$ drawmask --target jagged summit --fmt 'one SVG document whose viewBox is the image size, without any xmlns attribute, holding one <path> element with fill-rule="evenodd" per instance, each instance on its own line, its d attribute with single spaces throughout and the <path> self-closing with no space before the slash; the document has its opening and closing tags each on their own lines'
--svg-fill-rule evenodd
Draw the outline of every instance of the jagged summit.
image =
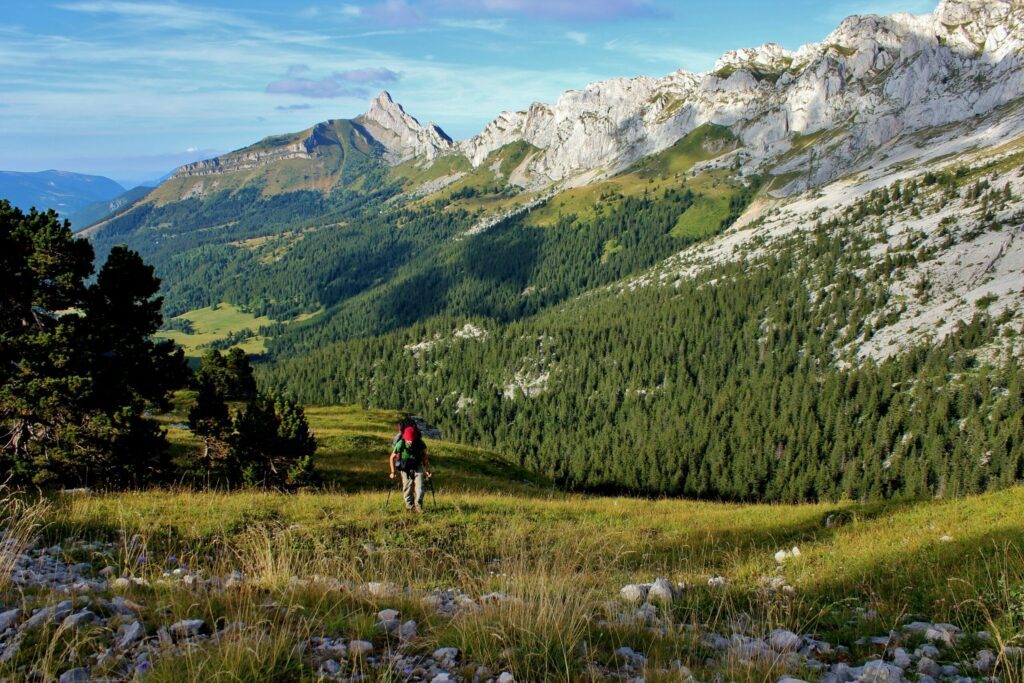
<svg viewBox="0 0 1024 683">
<path fill-rule="evenodd" d="M 441 129 L 432 122 L 424 126 L 415 118 L 407 113 L 401 105 L 394 101 L 388 91 L 382 91 L 371 103 L 367 112 L 354 120 L 366 128 L 370 135 L 387 149 L 386 160 L 392 163 L 397 163 L 420 156 L 432 159 L 450 149 L 452 145 L 452 139 Z"/>
</svg>

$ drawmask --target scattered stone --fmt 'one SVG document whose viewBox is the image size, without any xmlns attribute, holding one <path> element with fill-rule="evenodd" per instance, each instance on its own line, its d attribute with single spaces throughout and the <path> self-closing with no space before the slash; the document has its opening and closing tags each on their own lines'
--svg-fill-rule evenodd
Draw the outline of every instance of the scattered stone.
<svg viewBox="0 0 1024 683">
<path fill-rule="evenodd" d="M 627 602 L 638 603 L 643 602 L 647 597 L 650 587 L 646 584 L 629 584 L 620 589 L 620 594 Z"/>
<path fill-rule="evenodd" d="M 452 680 L 448 672 L 437 673 L 431 680 L 431 683 L 450 683 Z"/>
<path fill-rule="evenodd" d="M 328 659 L 321 663 L 321 669 L 330 675 L 336 675 L 340 672 L 342 667 L 339 662 L 333 659 Z"/>
<path fill-rule="evenodd" d="M 400 614 L 398 610 L 390 609 L 385 609 L 378 612 L 377 617 L 379 621 L 383 622 L 397 619 Z"/>
<path fill-rule="evenodd" d="M 460 653 L 458 649 L 454 647 L 443 647 L 436 650 L 432 653 L 432 657 L 435 661 L 442 662 L 448 662 L 453 663 L 457 662 L 460 656 Z"/>
<path fill-rule="evenodd" d="M 88 683 L 90 680 L 90 670 L 86 668 L 73 668 L 63 673 L 59 678 L 59 683 Z"/>
<path fill-rule="evenodd" d="M 857 679 L 860 683 L 900 683 L 903 679 L 904 674 L 903 670 L 893 664 L 889 664 L 879 660 L 868 662 L 868 663 L 861 667 Z"/>
<path fill-rule="evenodd" d="M 144 628 L 138 620 L 123 626 L 118 630 L 121 635 L 116 644 L 117 649 L 125 650 L 143 637 L 144 633 Z"/>
<path fill-rule="evenodd" d="M 898 646 L 893 653 L 893 663 L 897 666 L 904 670 L 910 667 L 912 662 L 911 658 L 904 648 Z"/>
<path fill-rule="evenodd" d="M 802 637 L 788 630 L 779 628 L 774 630 L 770 637 L 771 648 L 778 652 L 786 652 L 795 651 L 799 649 L 803 642 Z"/>
<path fill-rule="evenodd" d="M 348 645 L 348 651 L 352 657 L 359 657 L 367 655 L 373 651 L 373 644 L 364 640 L 353 640 Z"/>
<path fill-rule="evenodd" d="M 941 677 L 942 670 L 938 663 L 929 657 L 927 656 L 922 656 L 917 663 L 917 669 L 918 673 L 935 678 Z"/>
<path fill-rule="evenodd" d="M 671 584 L 668 580 L 661 578 L 656 578 L 650 587 L 648 593 L 648 599 L 653 602 L 672 603 L 674 596 L 673 588 Z"/>
<path fill-rule="evenodd" d="M 514 676 L 508 672 L 502 672 L 497 679 L 497 683 L 516 683 Z"/>
<path fill-rule="evenodd" d="M 409 620 L 402 624 L 400 631 L 400 637 L 404 640 L 411 640 L 417 637 L 417 623 L 413 620 Z"/>
<path fill-rule="evenodd" d="M 96 621 L 97 617 L 94 613 L 88 610 L 81 610 L 83 611 L 67 616 L 62 623 L 62 628 L 77 630 Z"/>
<path fill-rule="evenodd" d="M 185 639 L 194 637 L 200 635 L 205 628 L 205 622 L 200 619 L 192 619 L 188 620 L 182 620 L 172 625 L 169 629 L 169 633 L 176 639 Z"/>
<path fill-rule="evenodd" d="M 991 671 L 997 659 L 994 653 L 989 650 L 983 650 L 977 653 L 974 663 L 974 667 L 981 673 L 987 673 Z"/>
<path fill-rule="evenodd" d="M 720 587 L 725 587 L 728 583 L 727 578 L 720 576 L 716 576 L 708 579 L 708 586 L 713 588 Z"/>
<path fill-rule="evenodd" d="M 21 613 L 22 612 L 18 609 L 12 609 L 0 613 L 0 634 L 15 624 Z"/>
</svg>

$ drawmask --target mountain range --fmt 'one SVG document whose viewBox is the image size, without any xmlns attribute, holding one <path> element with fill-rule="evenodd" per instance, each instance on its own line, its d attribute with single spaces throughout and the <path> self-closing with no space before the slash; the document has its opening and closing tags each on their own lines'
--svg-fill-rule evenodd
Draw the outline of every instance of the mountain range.
<svg viewBox="0 0 1024 683">
<path fill-rule="evenodd" d="M 503 446 L 528 466 L 568 486 L 750 498 L 806 498 L 893 492 L 939 495 L 1024 478 L 1017 361 L 1022 353 L 1024 170 L 1024 6 L 1019 0 L 942 0 L 930 15 L 851 16 L 823 40 L 791 52 L 773 44 L 728 52 L 706 73 L 604 80 L 517 112 L 502 112 L 476 136 L 456 142 L 434 123 L 422 124 L 384 91 L 359 118 L 327 121 L 297 133 L 275 136 L 220 157 L 183 166 L 157 188 L 84 231 L 101 251 L 122 241 L 142 252 L 164 280 L 165 310 L 172 316 L 227 302 L 279 322 L 234 336 L 267 338 L 262 380 L 312 402 L 355 401 L 422 412 L 458 438 Z M 682 440 L 686 451 L 660 462 Z"/>
<path fill-rule="evenodd" d="M 35 207 L 40 210 L 53 209 L 65 217 L 70 215 L 92 203 L 110 200 L 124 193 L 126 189 L 116 182 L 103 176 L 87 175 L 63 171 L 50 170 L 39 172 L 26 172 L 0 171 L 0 196 L 9 200 L 13 205 L 25 210 Z"/>
</svg>

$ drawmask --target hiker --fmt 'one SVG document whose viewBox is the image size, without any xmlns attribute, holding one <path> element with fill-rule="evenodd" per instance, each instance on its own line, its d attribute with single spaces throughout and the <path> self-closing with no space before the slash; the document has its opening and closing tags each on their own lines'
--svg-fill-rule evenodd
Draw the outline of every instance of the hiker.
<svg viewBox="0 0 1024 683">
<path fill-rule="evenodd" d="M 406 509 L 422 513 L 422 505 L 425 492 L 425 477 L 432 477 L 429 467 L 429 457 L 427 448 L 415 426 L 407 424 L 403 428 L 399 438 L 395 441 L 389 461 L 391 479 L 395 479 L 397 469 L 401 474 L 402 486 Z"/>
</svg>

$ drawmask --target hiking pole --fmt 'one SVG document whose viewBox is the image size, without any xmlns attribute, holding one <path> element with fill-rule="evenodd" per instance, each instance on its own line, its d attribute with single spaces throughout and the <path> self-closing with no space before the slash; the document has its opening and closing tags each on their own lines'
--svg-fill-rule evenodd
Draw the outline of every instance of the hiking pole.
<svg viewBox="0 0 1024 683">
<path fill-rule="evenodd" d="M 432 476 L 427 477 L 428 482 L 430 486 L 430 492 L 431 490 L 433 504 L 434 504 L 436 508 L 436 495 L 433 483 Z"/>
<path fill-rule="evenodd" d="M 389 507 L 390 499 L 392 493 L 395 487 L 393 483 L 389 483 L 388 491 L 386 501 L 384 508 L 386 509 Z M 389 477 L 389 482 L 391 481 Z"/>
</svg>

